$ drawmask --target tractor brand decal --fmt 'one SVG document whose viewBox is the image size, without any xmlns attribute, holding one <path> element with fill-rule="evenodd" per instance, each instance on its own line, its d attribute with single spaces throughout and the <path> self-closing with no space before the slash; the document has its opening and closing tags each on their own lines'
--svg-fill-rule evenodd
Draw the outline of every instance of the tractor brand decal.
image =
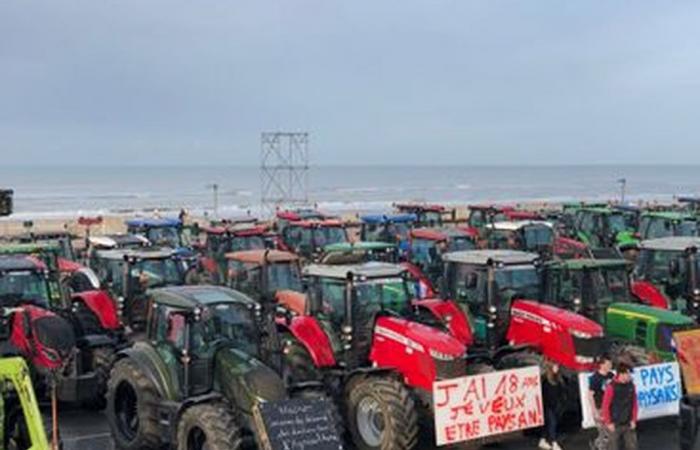
<svg viewBox="0 0 700 450">
<path fill-rule="evenodd" d="M 531 321 L 532 322 L 536 323 L 545 327 L 552 327 L 553 325 L 549 320 L 542 318 L 542 317 L 532 313 L 518 309 L 513 309 L 511 313 L 513 317 Z"/>
<path fill-rule="evenodd" d="M 632 374 L 632 378 L 636 388 L 638 409 L 638 419 L 642 420 L 666 416 L 679 415 L 680 400 L 682 396 L 682 390 L 680 372 L 678 362 L 665 363 L 635 367 Z M 588 398 L 589 379 L 592 373 L 579 373 L 579 386 L 581 402 L 582 420 L 582 428 L 588 428 L 595 426 Z"/>
<path fill-rule="evenodd" d="M 437 445 L 446 445 L 524 429 L 542 426 L 544 422 L 541 391 L 540 370 L 536 365 L 528 367 L 488 373 L 440 381 L 433 383 L 433 399 L 435 419 L 436 439 Z"/>
<path fill-rule="evenodd" d="M 381 326 L 377 326 L 374 332 L 378 335 L 397 342 L 413 350 L 425 353 L 424 347 L 421 344 L 398 333 L 393 330 Z"/>
</svg>

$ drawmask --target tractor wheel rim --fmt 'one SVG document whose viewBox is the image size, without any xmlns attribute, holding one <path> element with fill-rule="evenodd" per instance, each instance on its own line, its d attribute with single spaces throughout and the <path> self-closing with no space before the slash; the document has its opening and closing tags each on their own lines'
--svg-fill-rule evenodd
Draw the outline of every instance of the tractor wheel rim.
<svg viewBox="0 0 700 450">
<path fill-rule="evenodd" d="M 135 391 L 129 382 L 121 382 L 116 391 L 115 412 L 116 420 L 119 431 L 130 441 L 135 438 L 139 427 L 138 408 L 138 399 Z"/>
<path fill-rule="evenodd" d="M 357 428 L 360 435 L 364 442 L 371 447 L 379 447 L 382 442 L 384 434 L 386 422 L 379 401 L 372 397 L 364 397 L 359 403 L 356 414 Z"/>
<path fill-rule="evenodd" d="M 209 448 L 205 432 L 201 428 L 197 427 L 193 427 L 188 434 L 187 441 L 187 450 L 209 450 Z"/>
</svg>

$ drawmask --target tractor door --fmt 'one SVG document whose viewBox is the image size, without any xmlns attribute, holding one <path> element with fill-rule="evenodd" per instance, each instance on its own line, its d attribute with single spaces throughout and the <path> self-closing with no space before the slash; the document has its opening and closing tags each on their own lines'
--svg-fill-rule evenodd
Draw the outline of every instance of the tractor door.
<svg viewBox="0 0 700 450">
<path fill-rule="evenodd" d="M 486 272 L 478 266 L 465 264 L 449 264 L 446 272 L 447 282 L 447 288 L 451 298 L 455 300 L 467 316 L 471 318 L 474 335 L 476 341 L 482 343 L 486 342 L 487 338 L 488 307 L 487 296 L 487 279 Z"/>
<path fill-rule="evenodd" d="M 164 364 L 164 368 L 170 381 L 175 388 L 174 392 L 179 392 L 186 395 L 180 388 L 184 373 L 182 361 L 183 351 L 185 349 L 186 329 L 186 316 L 184 311 L 161 305 L 157 305 L 152 311 L 153 317 L 149 334 L 157 352 Z"/>
<path fill-rule="evenodd" d="M 333 279 L 315 277 L 310 280 L 310 284 L 308 292 L 312 313 L 316 318 L 319 324 L 329 339 L 336 360 L 342 360 L 341 356 L 343 351 L 342 344 L 340 340 L 342 326 L 344 325 L 346 317 L 345 302 L 345 281 Z"/>
</svg>

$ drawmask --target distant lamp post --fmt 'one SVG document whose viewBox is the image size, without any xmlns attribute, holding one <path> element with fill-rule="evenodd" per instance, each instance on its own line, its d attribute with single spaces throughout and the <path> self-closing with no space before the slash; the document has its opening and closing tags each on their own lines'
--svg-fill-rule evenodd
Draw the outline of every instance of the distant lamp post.
<svg viewBox="0 0 700 450">
<path fill-rule="evenodd" d="M 213 197 L 213 210 L 214 218 L 218 220 L 218 189 L 219 187 L 217 183 L 216 183 L 206 186 L 211 189 L 212 189 Z"/>
<path fill-rule="evenodd" d="M 621 178 L 617 180 L 620 185 L 620 195 L 621 201 L 620 199 L 621 204 L 625 204 L 626 184 L 626 178 Z"/>
</svg>

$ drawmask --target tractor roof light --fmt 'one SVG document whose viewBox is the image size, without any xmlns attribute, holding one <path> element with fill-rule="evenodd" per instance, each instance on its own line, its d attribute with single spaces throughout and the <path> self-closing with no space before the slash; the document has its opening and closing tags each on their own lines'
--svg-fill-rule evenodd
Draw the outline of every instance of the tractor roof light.
<svg viewBox="0 0 700 450">
<path fill-rule="evenodd" d="M 497 307 L 492 305 L 488 308 L 489 313 L 494 314 L 498 313 L 497 312 Z"/>
<path fill-rule="evenodd" d="M 344 325 L 343 327 L 342 325 L 341 332 L 344 334 L 348 335 L 352 333 L 353 331 L 353 330 L 352 326 L 346 325 Z"/>
<path fill-rule="evenodd" d="M 582 339 L 589 339 L 593 338 L 593 335 L 589 333 L 578 330 L 572 330 L 574 329 L 570 330 L 572 335 L 575 337 Z"/>
<path fill-rule="evenodd" d="M 580 297 L 575 297 L 573 300 L 573 304 L 577 306 L 580 306 L 582 303 L 582 301 Z"/>
</svg>

